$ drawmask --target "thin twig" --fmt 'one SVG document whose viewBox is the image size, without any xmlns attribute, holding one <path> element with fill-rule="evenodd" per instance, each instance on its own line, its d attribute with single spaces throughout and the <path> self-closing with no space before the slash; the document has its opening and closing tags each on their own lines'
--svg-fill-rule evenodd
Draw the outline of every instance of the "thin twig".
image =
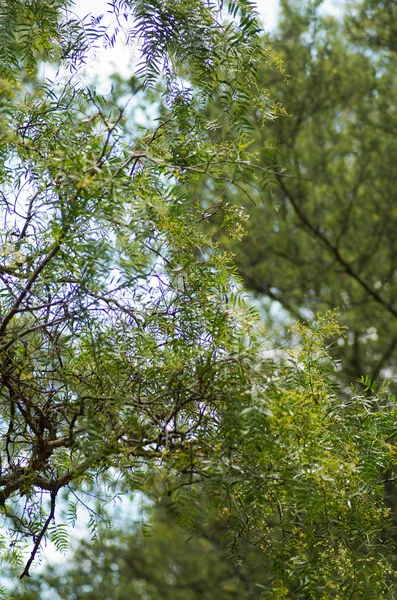
<svg viewBox="0 0 397 600">
<path fill-rule="evenodd" d="M 26 564 L 24 569 L 19 578 L 22 579 L 26 576 L 29 577 L 30 575 L 29 571 L 32 564 L 40 547 L 43 538 L 51 522 L 55 517 L 56 498 L 57 492 L 52 490 L 51 495 L 51 499 L 50 512 L 39 534 L 36 538 L 30 557 Z"/>
</svg>

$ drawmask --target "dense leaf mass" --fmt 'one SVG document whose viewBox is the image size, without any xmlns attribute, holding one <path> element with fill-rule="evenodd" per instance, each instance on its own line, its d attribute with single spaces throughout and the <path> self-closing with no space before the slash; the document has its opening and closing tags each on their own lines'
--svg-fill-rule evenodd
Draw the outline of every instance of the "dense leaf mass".
<svg viewBox="0 0 397 600">
<path fill-rule="evenodd" d="M 253 151 L 259 129 L 286 112 L 259 84 L 261 78 L 283 68 L 262 39 L 256 13 L 250 2 L 159 1 L 115 1 L 109 5 L 115 23 L 110 30 L 99 17 L 80 22 L 68 2 L 0 2 L 2 40 L 0 48 L 1 139 L 0 144 L 1 211 L 0 306 L 0 507 L 4 522 L 3 556 L 23 565 L 21 577 L 29 575 L 44 542 L 49 538 L 60 552 L 68 549 L 68 525 L 78 521 L 78 506 L 86 507 L 94 537 L 99 520 L 106 520 L 106 501 L 122 492 L 142 492 L 159 503 L 168 498 L 175 521 L 194 530 L 204 521 L 209 536 L 216 537 L 216 514 L 224 519 L 224 541 L 235 560 L 243 561 L 249 544 L 255 546 L 262 569 L 259 592 L 265 598 L 378 597 L 394 586 L 389 511 L 383 499 L 383 482 L 393 478 L 396 405 L 386 386 L 375 396 L 373 381 L 364 377 L 364 393 L 341 394 L 335 385 L 329 340 L 343 343 L 344 335 L 332 311 L 294 328 L 292 349 L 276 352 L 261 330 L 258 312 L 245 304 L 231 253 L 221 249 L 214 236 L 241 239 L 246 218 L 237 194 L 251 200 L 279 175 L 279 168 Z M 140 47 L 139 65 L 132 64 L 130 83 L 116 77 L 110 94 L 101 97 L 84 79 L 82 65 L 98 43 L 113 44 L 119 35 Z M 47 61 L 59 68 L 51 81 L 40 76 Z M 134 111 L 146 114 L 147 127 L 138 126 Z M 286 212 L 300 216 L 292 202 Z M 306 185 L 299 172 L 296 185 Z M 300 241 L 299 226 L 292 243 Z M 297 110 L 305 103 L 296 96 Z"/>
<path fill-rule="evenodd" d="M 310 319 L 318 312 L 339 307 L 342 321 L 349 327 L 348 337 L 338 348 L 338 356 L 343 359 L 343 372 L 338 376 L 346 387 L 364 373 L 372 379 L 394 376 L 397 356 L 396 255 L 395 161 L 396 151 L 396 112 L 393 99 L 396 92 L 396 61 L 394 40 L 396 36 L 395 2 L 367 2 L 347 5 L 345 18 L 336 19 L 321 12 L 321 2 L 315 10 L 310 2 L 284 2 L 278 31 L 273 34 L 271 42 L 276 53 L 283 59 L 289 78 L 287 87 L 279 76 L 263 76 L 263 85 L 282 101 L 290 116 L 276 120 L 258 133 L 256 147 L 261 156 L 260 163 L 262 169 L 274 165 L 272 181 L 265 190 L 250 191 L 256 206 L 240 195 L 250 213 L 249 234 L 235 250 L 240 273 L 247 287 L 269 302 L 278 302 L 290 317 Z"/>
</svg>

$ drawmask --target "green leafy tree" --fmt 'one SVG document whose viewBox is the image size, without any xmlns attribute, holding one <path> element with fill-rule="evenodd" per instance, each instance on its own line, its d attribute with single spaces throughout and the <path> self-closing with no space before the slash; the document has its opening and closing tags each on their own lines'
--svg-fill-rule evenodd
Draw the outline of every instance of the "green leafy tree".
<svg viewBox="0 0 397 600">
<path fill-rule="evenodd" d="M 229 256 L 219 251 L 200 225 L 201 211 L 191 203 L 185 186 L 201 176 L 233 179 L 232 167 L 244 136 L 244 113 L 272 105 L 266 94 L 259 92 L 256 79 L 264 54 L 259 41 L 257 16 L 248 2 L 225 4 L 228 25 L 222 25 L 222 5 L 199 2 L 115 2 L 112 7 L 117 27 L 107 31 L 97 17 L 88 25 L 70 17 L 70 2 L 1 2 L 1 32 L 0 62 L 2 106 L 1 179 L 2 240 L 0 310 L 1 434 L 0 504 L 14 542 L 32 539 L 34 547 L 21 575 L 27 575 L 45 536 L 49 534 L 60 549 L 67 543 L 62 526 L 53 527 L 58 492 L 93 485 L 97 479 L 112 489 L 112 468 L 131 470 L 130 486 L 142 487 L 150 464 L 179 461 L 179 453 L 189 447 L 192 454 L 208 446 L 212 431 L 220 426 L 213 417 L 224 403 L 224 389 L 230 387 L 236 395 L 246 385 L 241 373 L 244 358 L 243 327 L 249 328 L 248 318 L 228 320 L 225 311 L 225 292 L 237 285 Z M 79 70 L 93 44 L 113 43 L 116 36 L 125 34 L 127 42 L 139 41 L 142 61 L 134 68 L 140 80 L 141 97 L 151 99 L 153 86 L 158 85 L 165 99 L 165 113 L 148 131 L 138 131 L 129 111 L 113 97 L 100 97 L 83 83 Z M 215 92 L 225 86 L 236 96 L 235 110 L 225 112 L 224 122 L 231 134 L 221 150 L 213 145 L 206 110 Z M 59 74 L 50 82 L 41 78 L 38 60 L 59 63 Z"/>
<path fill-rule="evenodd" d="M 257 598 L 363 598 L 396 597 L 393 563 L 392 525 L 385 505 L 381 478 L 394 466 L 395 409 L 389 409 L 395 402 L 385 388 L 376 397 L 356 392 L 348 400 L 340 401 L 330 378 L 330 358 L 324 344 L 326 337 L 341 333 L 332 315 L 327 315 L 310 327 L 298 326 L 296 332 L 301 338 L 301 345 L 290 353 L 290 366 L 278 367 L 267 362 L 244 371 L 253 386 L 245 404 L 226 389 L 227 402 L 216 418 L 222 417 L 222 427 L 212 429 L 207 447 L 195 448 L 195 453 L 180 448 L 178 462 L 163 461 L 145 488 L 154 500 L 166 499 L 167 516 L 185 528 L 184 536 L 172 529 L 176 545 L 168 541 L 169 553 L 163 549 L 170 533 L 154 519 L 154 541 L 146 550 L 157 565 L 156 576 L 149 577 L 147 558 L 135 569 L 126 570 L 124 554 L 117 557 L 117 548 L 105 553 L 105 545 L 80 550 L 76 557 L 80 565 L 52 579 L 49 573 L 26 591 L 46 588 L 49 583 L 65 598 L 74 592 L 72 586 L 88 583 L 87 594 L 96 592 L 95 584 L 86 581 L 98 571 L 98 585 L 103 577 L 103 561 L 127 580 L 116 591 L 121 594 L 127 589 L 156 594 L 164 578 L 172 583 L 169 594 L 179 594 L 181 581 L 186 583 L 185 596 L 196 594 L 202 584 L 191 576 L 190 566 L 197 549 L 210 546 L 219 552 L 213 560 L 214 571 L 207 572 L 208 563 L 199 562 L 195 573 L 208 572 L 208 590 L 217 594 L 256 594 Z M 242 562 L 242 588 L 223 587 L 226 578 L 236 572 L 233 566 Z M 197 533 L 183 560 L 178 552 L 186 540 L 186 530 Z M 172 578 L 174 559 L 180 566 L 181 579 Z M 180 475 L 188 471 L 194 474 L 189 483 Z M 228 568 L 224 562 L 225 546 L 231 561 Z M 85 567 L 81 560 L 82 555 L 91 557 Z M 135 533 L 134 544 L 140 542 Z"/>
<path fill-rule="evenodd" d="M 266 189 L 246 189 L 251 198 L 239 191 L 225 191 L 224 199 L 243 203 L 251 217 L 247 223 L 248 234 L 238 246 L 223 235 L 224 246 L 234 249 L 239 270 L 246 287 L 279 307 L 276 324 L 292 318 L 311 319 L 317 312 L 339 307 L 342 321 L 349 329 L 348 338 L 340 343 L 337 354 L 342 360 L 343 368 L 339 376 L 345 386 L 365 374 L 373 380 L 391 376 L 395 372 L 397 355 L 396 254 L 395 242 L 396 216 L 394 182 L 396 113 L 393 101 L 396 85 L 396 59 L 393 41 L 396 37 L 395 3 L 391 2 L 366 2 L 347 5 L 345 16 L 338 19 L 321 13 L 322 3 L 284 1 L 278 30 L 271 36 L 270 42 L 289 76 L 288 86 L 279 74 L 265 75 L 263 85 L 279 98 L 289 114 L 270 123 L 263 132 L 258 129 L 257 143 L 250 148 L 261 153 L 260 169 L 252 177 L 259 181 L 258 173 L 267 177 L 273 172 L 272 181 Z M 253 126 L 259 125 L 256 116 L 252 115 Z"/>
<path fill-rule="evenodd" d="M 277 362 L 266 360 L 257 312 L 245 306 L 230 253 L 221 250 L 204 224 L 223 215 L 219 227 L 240 238 L 243 218 L 234 202 L 218 204 L 218 184 L 250 195 L 252 186 L 265 186 L 275 165 L 263 166 L 249 145 L 256 140 L 256 119 L 265 124 L 283 111 L 258 84 L 264 64 L 276 59 L 263 46 L 255 13 L 249 2 L 153 2 L 114 2 L 115 30 L 106 30 L 97 18 L 88 26 L 69 18 L 68 3 L 35 3 L 1 3 L 3 27 L 10 41 L 0 49 L 2 97 L 0 166 L 3 246 L 0 270 L 0 364 L 1 440 L 0 507 L 9 535 L 2 541 L 6 552 L 9 539 L 14 560 L 26 560 L 20 548 L 28 541 L 30 553 L 20 576 L 28 575 L 44 539 L 50 538 L 61 552 L 68 547 L 67 526 L 76 522 L 79 504 L 87 507 L 94 537 L 98 519 L 105 519 L 105 497 L 141 489 L 153 499 L 170 498 L 177 522 L 196 529 L 215 512 L 227 515 L 227 544 L 234 557 L 245 557 L 247 543 L 264 551 L 264 598 L 378 597 L 394 586 L 387 532 L 390 525 L 380 483 L 394 468 L 395 401 L 384 389 L 375 397 L 353 392 L 342 401 L 327 371 L 331 364 L 326 339 L 344 339 L 334 317 L 328 313 L 307 327 L 297 326 L 301 344 Z M 130 108 L 113 95 L 99 97 L 80 77 L 80 67 L 92 45 L 125 34 L 127 41 L 139 40 L 142 54 Z M 133 107 L 154 99 L 156 86 L 164 101 L 157 121 L 142 132 L 133 121 Z M 37 60 L 59 61 L 63 68 L 51 83 L 40 78 Z M 202 190 L 204 180 L 208 191 L 197 200 L 191 189 Z M 62 494 L 69 505 L 56 504 Z M 215 103 L 223 109 L 215 119 Z"/>
<path fill-rule="evenodd" d="M 230 558 L 230 554 L 221 540 L 227 522 L 221 514 L 218 520 L 218 536 L 209 536 L 193 534 L 178 526 L 172 518 L 172 514 L 163 504 L 150 510 L 151 518 L 142 531 L 140 524 L 130 524 L 126 515 L 123 539 L 114 534 L 95 544 L 83 541 L 68 562 L 67 570 L 63 565 L 49 566 L 42 574 L 34 575 L 21 590 L 14 589 L 12 595 L 15 600 L 27 600 L 39 598 L 92 600 L 102 598 L 117 600 L 156 600 L 161 597 L 167 600 L 211 600 L 216 597 L 222 600 L 240 600 L 259 599 L 261 589 L 253 583 L 256 577 L 265 575 L 254 571 L 251 565 L 236 568 Z"/>
</svg>

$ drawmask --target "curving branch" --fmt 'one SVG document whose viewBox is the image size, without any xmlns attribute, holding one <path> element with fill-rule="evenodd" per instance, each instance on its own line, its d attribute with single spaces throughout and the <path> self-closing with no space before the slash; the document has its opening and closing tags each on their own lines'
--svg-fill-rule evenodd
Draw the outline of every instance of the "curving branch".
<svg viewBox="0 0 397 600">
<path fill-rule="evenodd" d="M 286 186 L 282 179 L 278 178 L 279 184 L 285 195 L 289 200 L 297 217 L 310 234 L 321 242 L 332 254 L 338 264 L 342 267 L 344 272 L 352 279 L 372 298 L 395 318 L 397 318 L 397 309 L 387 301 L 366 281 L 361 277 L 348 261 L 345 260 L 337 246 L 335 246 L 321 230 L 312 223 L 307 215 L 303 211 L 299 205 L 298 201 Z"/>
</svg>

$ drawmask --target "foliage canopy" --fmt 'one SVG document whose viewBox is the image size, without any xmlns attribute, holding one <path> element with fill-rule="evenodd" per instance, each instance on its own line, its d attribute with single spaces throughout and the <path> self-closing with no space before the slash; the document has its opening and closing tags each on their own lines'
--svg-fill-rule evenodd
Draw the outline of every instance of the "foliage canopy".
<svg viewBox="0 0 397 600">
<path fill-rule="evenodd" d="M 31 552 L 20 577 L 28 575 L 42 543 L 48 536 L 61 551 L 67 547 L 66 525 L 76 521 L 76 509 L 87 493 L 96 495 L 96 506 L 87 506 L 94 535 L 98 517 L 104 517 L 102 492 L 115 496 L 124 489 L 144 491 L 154 499 L 171 498 L 177 520 L 192 528 L 215 510 L 224 515 L 229 545 L 235 557 L 244 556 L 246 543 L 264 550 L 263 564 L 267 574 L 264 597 L 376 597 L 394 585 L 386 536 L 388 516 L 380 483 L 394 465 L 395 409 L 386 389 L 376 397 L 354 391 L 342 401 L 328 371 L 332 363 L 326 339 L 343 337 L 332 312 L 316 319 L 309 328 L 297 324 L 295 331 L 301 341 L 279 361 L 268 360 L 256 310 L 245 306 L 230 252 L 222 251 L 205 224 L 223 215 L 217 226 L 239 239 L 244 219 L 240 206 L 216 197 L 217 184 L 249 195 L 247 184 L 267 184 L 275 164 L 261 165 L 261 157 L 248 150 L 258 124 L 265 125 L 283 111 L 258 84 L 265 64 L 276 60 L 263 44 L 255 11 L 249 2 L 157 1 L 114 1 L 111 6 L 117 26 L 110 32 L 99 17 L 84 25 L 73 16 L 68 2 L 15 2 L 0 3 L 3 44 L 0 48 L 1 112 L 2 254 L 0 268 L 0 371 L 1 435 L 0 507 L 11 538 L 13 560 L 23 560 L 22 543 L 31 541 Z M 111 45 L 123 33 L 129 43 L 138 40 L 142 57 L 131 82 L 129 106 L 115 91 L 103 98 L 83 82 L 80 70 L 91 47 L 103 40 Z M 158 119 L 143 131 L 133 120 L 134 110 L 157 96 L 164 98 Z M 61 67 L 51 82 L 40 77 L 42 61 L 53 61 Z M 191 189 L 201 190 L 205 180 L 207 192 L 196 200 Z M 69 508 L 56 507 L 62 493 Z"/>
<path fill-rule="evenodd" d="M 277 119 L 258 132 L 256 144 L 250 147 L 260 153 L 260 166 L 265 169 L 274 164 L 272 182 L 265 190 L 249 191 L 256 205 L 237 192 L 231 192 L 235 201 L 245 204 L 250 216 L 247 226 L 248 234 L 238 246 L 223 237 L 224 246 L 235 250 L 239 271 L 247 287 L 269 302 L 278 302 L 288 318 L 311 319 L 316 313 L 339 307 L 343 324 L 348 326 L 348 338 L 341 342 L 336 355 L 343 361 L 343 368 L 338 377 L 346 388 L 361 375 L 367 375 L 373 380 L 393 377 L 396 369 L 397 327 L 396 286 L 396 214 L 395 199 L 396 113 L 393 100 L 396 87 L 396 54 L 393 42 L 396 38 L 395 2 L 345 2 L 345 14 L 338 19 L 322 13 L 322 3 L 283 1 L 279 26 L 269 39 L 274 51 L 282 58 L 289 77 L 288 86 L 276 72 L 264 75 L 262 82 L 283 104 L 290 116 Z"/>
</svg>

